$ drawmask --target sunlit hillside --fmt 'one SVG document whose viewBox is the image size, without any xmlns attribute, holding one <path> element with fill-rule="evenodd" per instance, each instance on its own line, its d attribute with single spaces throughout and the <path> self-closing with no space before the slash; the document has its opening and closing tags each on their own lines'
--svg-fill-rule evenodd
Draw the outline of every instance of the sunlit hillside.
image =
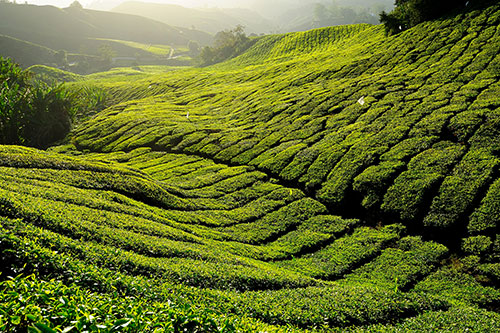
<svg viewBox="0 0 500 333">
<path fill-rule="evenodd" d="M 211 34 L 190 28 L 180 28 L 140 16 L 84 9 L 76 6 L 61 9 L 56 7 L 0 2 L 0 56 L 12 58 L 25 67 L 38 64 L 65 67 L 81 74 L 85 74 L 99 70 L 107 70 L 110 66 L 102 66 L 103 59 L 111 61 L 115 66 L 124 65 L 130 66 L 134 64 L 164 65 L 168 64 L 185 65 L 191 63 L 178 58 L 188 56 L 188 45 L 191 40 L 202 46 L 212 44 L 213 38 Z M 67 53 L 67 61 L 58 61 L 54 56 L 57 51 Z"/>
<path fill-rule="evenodd" d="M 45 151 L 15 146 L 0 146 L 0 254 L 2 258 L 0 293 L 0 330 L 21 332 L 32 326 L 34 331 L 233 332 L 355 331 L 360 332 L 495 332 L 500 330 L 500 145 L 500 5 L 425 23 L 388 38 L 382 26 L 350 25 L 261 38 L 241 56 L 208 68 L 133 67 L 79 77 L 69 87 L 91 84 L 108 92 L 108 108 L 75 127 L 66 141 Z"/>
</svg>

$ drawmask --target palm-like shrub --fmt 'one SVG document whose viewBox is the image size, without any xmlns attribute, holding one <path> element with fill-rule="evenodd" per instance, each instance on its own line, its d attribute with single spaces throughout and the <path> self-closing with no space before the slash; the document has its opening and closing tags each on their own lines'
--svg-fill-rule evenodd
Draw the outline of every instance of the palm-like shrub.
<svg viewBox="0 0 500 333">
<path fill-rule="evenodd" d="M 33 80 L 30 72 L 23 70 L 9 59 L 0 58 L 0 144 L 19 144 L 36 147 L 44 148 L 55 142 L 64 138 L 69 132 L 78 106 L 77 99 L 77 94 L 66 89 L 62 84 L 54 85 L 49 85 L 43 82 Z"/>
</svg>

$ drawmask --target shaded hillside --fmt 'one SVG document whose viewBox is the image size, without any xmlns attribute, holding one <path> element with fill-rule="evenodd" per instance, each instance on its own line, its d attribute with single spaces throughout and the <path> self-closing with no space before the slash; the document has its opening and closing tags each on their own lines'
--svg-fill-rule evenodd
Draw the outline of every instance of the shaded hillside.
<svg viewBox="0 0 500 333">
<path fill-rule="evenodd" d="M 55 63 L 55 51 L 46 47 L 7 36 L 0 35 L 0 55 L 4 57 L 9 57 L 13 59 L 24 67 L 27 67 L 35 64 L 44 63 Z"/>
<path fill-rule="evenodd" d="M 61 330 L 77 321 L 82 329 L 152 331 L 157 323 L 167 331 L 322 331 L 500 331 L 500 310 L 499 150 L 500 6 L 420 25 L 394 37 L 386 38 L 382 26 L 358 25 L 326 28 L 300 33 L 264 37 L 239 58 L 206 69 L 195 68 L 152 74 L 130 69 L 94 75 L 78 85 L 92 83 L 106 90 L 112 106 L 74 130 L 69 144 L 46 152 L 18 147 L 0 147 L 0 196 L 2 276 L 35 273 L 33 277 L 20 277 L 0 284 L 0 304 L 14 313 L 29 303 L 34 314 L 4 323 L 5 330 L 40 324 Z M 60 317 L 46 315 L 62 308 Z M 43 297 L 41 290 L 50 290 L 51 297 Z"/>
<path fill-rule="evenodd" d="M 113 12 L 138 15 L 159 21 L 173 26 L 177 26 L 191 29 L 193 27 L 198 30 L 209 32 L 214 34 L 220 31 L 233 28 L 239 25 L 244 26 L 249 33 L 268 33 L 274 29 L 274 25 L 269 21 L 265 19 L 258 14 L 249 10 L 239 9 L 198 9 L 188 8 L 177 5 L 150 3 L 129 1 L 121 4 L 112 10 Z"/>
<path fill-rule="evenodd" d="M 260 14 L 250 9 L 236 8 L 200 8 L 196 9 L 173 5 L 131 1 L 122 3 L 111 11 L 115 12 L 140 15 L 166 23 L 171 25 L 197 29 L 214 33 L 224 30 L 231 29 L 239 25 L 244 26 L 247 33 L 263 33 L 301 31 L 321 27 L 359 23 L 365 23 L 378 24 L 379 13 L 392 7 L 394 0 L 379 0 L 365 1 L 344 1 L 340 2 L 324 1 L 264 1 L 260 4 L 257 0 L 250 3 L 240 2 L 224 5 L 229 6 L 241 6 L 256 9 Z"/>
<path fill-rule="evenodd" d="M 0 3 L 0 33 L 30 42 L 39 44 L 57 50 L 62 49 L 72 52 L 79 52 L 81 45 L 86 38 L 106 38 L 156 44 L 173 45 L 186 45 L 191 40 L 196 40 L 203 44 L 208 44 L 211 40 L 210 35 L 197 31 L 174 28 L 165 24 L 138 16 L 72 8 L 61 9 L 50 6 L 21 5 L 6 3 Z"/>
</svg>

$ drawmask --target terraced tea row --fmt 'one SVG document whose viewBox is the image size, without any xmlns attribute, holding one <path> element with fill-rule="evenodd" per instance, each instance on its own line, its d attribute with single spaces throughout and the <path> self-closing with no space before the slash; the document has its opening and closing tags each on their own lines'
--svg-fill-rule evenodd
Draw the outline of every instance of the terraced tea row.
<svg viewBox="0 0 500 333">
<path fill-rule="evenodd" d="M 360 25 L 261 38 L 245 55 L 207 69 L 172 70 L 153 74 L 130 69 L 104 73 L 73 85 L 93 83 L 109 92 L 112 106 L 73 131 L 70 144 L 44 152 L 18 147 L 0 147 L 0 185 L 1 245 L 6 274 L 37 272 L 35 278 L 19 278 L 3 283 L 0 303 L 20 310 L 10 295 L 28 297 L 29 290 L 48 289 L 67 299 L 67 288 L 77 288 L 76 298 L 86 293 L 116 301 L 118 295 L 127 297 L 126 308 L 107 309 L 100 298 L 81 302 L 97 309 L 93 321 L 79 313 L 50 319 L 43 312 L 58 306 L 58 299 L 33 298 L 40 311 L 18 320 L 10 312 L 0 313 L 0 327 L 13 328 L 43 323 L 52 328 L 74 322 L 111 327 L 128 323 L 131 329 L 153 330 L 154 321 L 171 320 L 165 330 L 187 329 L 259 331 L 314 330 L 366 331 L 499 330 L 500 236 L 498 221 L 499 160 L 497 142 L 498 135 L 500 56 L 500 6 L 494 7 L 420 25 L 397 36 L 385 38 L 381 27 Z M 160 309 L 155 320 L 144 303 L 144 299 Z"/>
<path fill-rule="evenodd" d="M 240 272 L 253 265 L 257 275 L 262 275 L 265 270 L 275 270 L 271 264 L 257 263 L 255 259 L 270 261 L 289 258 L 331 241 L 347 232 L 359 222 L 354 220 L 347 220 L 327 215 L 324 206 L 306 197 L 299 190 L 285 188 L 270 181 L 262 174 L 258 177 L 252 177 L 253 173 L 239 167 L 231 168 L 201 159 L 197 162 L 206 166 L 195 171 L 201 181 L 214 167 L 223 170 L 222 174 L 230 177 L 214 183 L 213 187 L 230 190 L 229 194 L 220 197 L 216 190 L 211 198 L 184 198 L 175 196 L 183 192 L 173 184 L 180 180 L 174 177 L 168 186 L 143 174 L 136 178 L 136 182 L 150 185 L 130 191 L 130 178 L 119 172 L 120 168 L 86 159 L 81 165 L 72 164 L 84 170 L 72 171 L 54 165 L 48 169 L 41 163 L 37 165 L 32 160 L 58 156 L 52 153 L 36 153 L 30 149 L 14 149 L 18 159 L 15 163 L 18 167 L 7 166 L 3 162 L 0 189 L 2 196 L 2 211 L 4 215 L 22 219 L 38 226 L 72 238 L 133 252 L 137 262 L 144 260 L 157 262 L 149 265 L 152 269 L 162 262 L 174 262 L 183 257 L 187 261 L 205 260 L 207 265 L 235 265 L 234 272 Z M 174 174 L 178 167 L 163 163 L 167 159 L 173 159 L 168 153 L 158 159 L 158 154 L 142 150 L 142 154 L 131 153 L 130 165 L 136 163 L 145 166 L 144 170 L 163 168 L 162 177 Z M 150 198 L 155 192 L 171 198 L 167 201 Z M 64 166 L 77 161 L 60 156 L 60 163 Z M 175 162 L 182 166 L 182 156 L 176 155 Z M 311 280 L 305 279 L 300 284 L 316 284 Z M 247 281 L 245 289 L 253 289 L 251 282 Z M 127 170 L 131 174 L 140 175 L 141 171 Z M 123 154 L 109 157 L 124 160 Z M 88 171 L 83 169 L 109 170 L 105 172 Z M 193 159 L 188 156 L 184 156 L 184 163 Z M 246 175 L 247 181 L 240 182 Z M 24 168 L 31 161 L 30 168 Z M 171 264 L 179 269 L 181 265 Z M 122 164 L 122 169 L 129 168 Z"/>
<path fill-rule="evenodd" d="M 251 167 L 229 167 L 206 159 L 185 155 L 162 153 L 141 149 L 127 153 L 97 154 L 75 157 L 25 148 L 1 147 L 0 213 L 10 219 L 2 219 L 2 249 L 5 274 L 36 271 L 38 277 L 5 282 L 3 288 L 19 294 L 35 288 L 51 289 L 67 298 L 67 286 L 105 294 L 115 289 L 131 297 L 127 310 L 118 311 L 136 316 L 130 329 L 148 327 L 154 323 L 149 316 L 143 317 L 137 291 L 146 288 L 150 299 L 163 298 L 158 315 L 174 317 L 212 308 L 215 298 L 217 308 L 237 316 L 254 317 L 269 324 L 292 325 L 303 328 L 392 322 L 394 316 L 412 316 L 430 309 L 447 309 L 451 304 L 433 298 L 430 294 L 400 294 L 398 288 L 404 288 L 432 272 L 447 252 L 444 246 L 404 236 L 404 227 L 396 225 L 377 229 L 358 227 L 359 221 L 342 219 L 327 214 L 323 206 L 296 189 L 284 188 L 262 173 L 256 178 Z M 280 202 L 283 207 L 274 209 L 251 221 L 238 221 L 231 211 L 253 210 L 252 203 L 263 197 Z M 121 322 L 118 314 L 104 317 L 100 314 L 94 321 L 80 317 L 82 327 L 114 325 Z M 174 198 L 166 204 L 140 193 L 154 188 L 170 194 Z M 128 193 L 124 184 L 133 176 L 139 182 L 150 185 Z M 202 222 L 219 220 L 216 213 L 234 218 L 230 227 Z M 186 285 L 196 287 L 187 293 L 196 295 L 196 309 L 185 308 L 193 301 L 186 299 Z M 67 325 L 77 314 L 50 320 L 50 325 Z M 207 209 L 205 199 L 231 206 L 219 210 Z M 57 305 L 45 298 L 36 298 L 33 303 L 47 309 Z M 266 230 L 274 228 L 284 232 L 274 239 L 265 239 Z M 361 312 L 349 308 L 362 300 L 367 304 L 375 303 Z M 270 300 L 281 304 L 278 312 L 271 312 L 264 304 Z M 199 167 L 179 173 L 180 167 L 196 163 Z M 37 312 L 23 322 L 35 321 L 45 315 Z M 300 308 L 289 307 L 299 299 L 305 302 Z M 171 202 L 183 204 L 183 199 L 189 203 L 180 210 Z M 64 284 L 43 281 L 51 278 L 62 279 Z M 132 278 L 146 283 L 148 287 L 138 287 Z M 12 302 L 6 291 L 1 302 Z M 176 306 L 166 306 L 165 299 L 173 300 Z M 476 294 L 489 295 L 481 288 Z M 492 299 L 500 298 L 493 290 Z M 318 295 L 324 296 L 318 306 Z M 417 260 L 427 255 L 428 261 Z M 333 301 L 338 306 L 329 308 Z M 198 217 L 190 221 L 185 217 Z"/>
<path fill-rule="evenodd" d="M 498 227 L 492 217 L 485 217 L 484 212 L 493 210 L 491 198 L 496 196 L 495 183 L 498 177 L 497 134 L 498 91 L 499 12 L 495 6 L 490 9 L 420 26 L 394 38 L 384 39 L 381 27 L 362 26 L 346 29 L 341 45 L 335 42 L 343 28 L 331 28 L 295 35 L 264 38 L 242 57 L 212 69 L 180 71 L 133 83 L 128 88 L 143 99 L 117 104 L 75 132 L 74 141 L 78 148 L 104 152 L 126 150 L 147 146 L 159 150 L 208 157 L 233 165 L 250 165 L 314 196 L 336 214 L 375 214 L 383 220 L 393 217 L 418 230 L 422 218 L 429 234 L 442 240 L 441 233 L 455 230 L 455 239 L 472 235 L 498 233 Z M 294 38 L 301 41 L 310 39 L 315 49 L 296 49 Z M 261 56 L 262 65 L 246 67 L 245 57 L 256 59 Z M 153 90 L 149 94 L 130 87 L 135 86 Z M 118 91 L 111 91 L 119 99 L 128 99 Z"/>
<path fill-rule="evenodd" d="M 255 317 L 267 322 L 296 325 L 306 327 L 348 326 L 353 324 L 384 323 L 394 322 L 395 318 L 410 316 L 432 309 L 440 311 L 426 313 L 409 320 L 404 320 L 394 328 L 379 325 L 377 329 L 394 330 L 400 326 L 417 325 L 423 329 L 446 323 L 456 318 L 457 313 L 466 314 L 469 320 L 454 322 L 453 326 L 460 330 L 471 326 L 471 321 L 475 321 L 475 328 L 494 329 L 499 316 L 473 307 L 453 307 L 448 311 L 449 304 L 434 300 L 423 294 L 401 293 L 394 289 L 387 290 L 382 288 L 356 284 L 351 280 L 347 285 L 334 285 L 327 287 L 277 291 L 235 293 L 186 288 L 182 285 L 138 276 L 130 277 L 117 272 L 117 266 L 111 270 L 98 266 L 109 259 L 110 255 L 100 256 L 89 247 L 84 248 L 88 257 L 92 258 L 92 263 L 70 253 L 72 247 L 61 238 L 41 229 L 17 222 L 2 220 L 2 249 L 14 248 L 9 259 L 16 257 L 20 269 L 28 269 L 33 265 L 38 268 L 39 274 L 64 280 L 70 283 L 71 293 L 64 283 L 44 282 L 39 277 L 35 280 L 16 279 L 12 282 L 3 283 L 2 304 L 13 306 L 23 314 L 27 304 L 32 307 L 31 314 L 23 323 L 40 321 L 50 326 L 75 324 L 71 319 L 76 319 L 79 329 L 89 328 L 93 325 L 101 325 L 101 329 L 128 323 L 131 330 L 150 327 L 167 318 L 179 318 L 172 321 L 172 327 L 189 327 L 195 325 L 211 325 L 214 330 L 233 327 L 242 330 L 264 329 L 270 331 L 282 331 L 277 327 L 271 327 L 252 320 L 248 316 Z M 44 312 L 55 308 L 72 310 L 48 321 Z M 477 289 L 477 281 L 469 296 L 477 298 L 479 294 L 483 300 L 496 295 Z M 124 306 L 114 307 L 112 312 L 106 309 L 118 292 Z M 12 295 L 21 295 L 29 302 L 21 303 L 12 299 Z M 15 328 L 15 322 L 4 322 L 5 327 Z M 122 271 L 131 271 L 130 265 L 119 266 Z M 84 309 L 93 316 L 81 315 Z M 146 306 L 145 299 L 154 302 Z M 75 301 L 80 311 L 75 313 Z M 38 265 L 42 259 L 44 266 Z M 94 296 L 89 291 L 100 294 Z M 217 309 L 217 313 L 207 309 Z M 169 328 L 162 324 L 163 330 Z"/>
</svg>

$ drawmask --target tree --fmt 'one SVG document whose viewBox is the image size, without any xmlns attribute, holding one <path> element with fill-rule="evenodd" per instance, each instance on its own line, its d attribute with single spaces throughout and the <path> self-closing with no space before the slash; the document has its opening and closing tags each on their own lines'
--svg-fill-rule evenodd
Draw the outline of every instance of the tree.
<svg viewBox="0 0 500 333">
<path fill-rule="evenodd" d="M 83 9 L 83 6 L 79 3 L 81 2 L 75 1 L 70 4 L 69 8 L 78 9 Z"/>
<path fill-rule="evenodd" d="M 57 65 L 64 68 L 68 66 L 67 56 L 67 52 L 64 50 L 58 50 L 54 55 L 54 60 Z"/>
<path fill-rule="evenodd" d="M 238 25 L 237 27 L 231 30 L 226 30 L 218 32 L 215 36 L 214 41 L 214 47 L 207 47 L 203 48 L 200 54 L 201 65 L 205 66 L 220 62 L 234 57 L 240 54 L 250 47 L 252 41 L 246 35 L 244 31 L 244 26 Z"/>
<path fill-rule="evenodd" d="M 244 31 L 244 27 L 241 25 L 237 25 L 234 29 L 230 30 L 226 30 L 218 32 L 215 36 L 215 47 L 220 48 L 231 47 L 237 44 L 247 41 L 248 39 Z"/>
<path fill-rule="evenodd" d="M 116 54 L 112 47 L 108 44 L 102 44 L 99 48 L 99 53 L 101 65 L 101 70 L 106 70 L 110 69 L 113 63 L 113 58 L 114 58 Z"/>
<path fill-rule="evenodd" d="M 215 53 L 213 49 L 213 48 L 207 46 L 203 48 L 199 56 L 200 60 L 202 65 L 209 65 L 214 63 Z"/>
<path fill-rule="evenodd" d="M 454 10 L 461 9 L 459 10 L 474 8 L 496 2 L 496 0 L 443 0 L 439 1 L 429 0 L 395 0 L 395 7 L 393 11 L 389 13 L 383 11 L 380 15 L 380 21 L 385 25 L 386 33 L 389 35 L 395 34 L 412 27 L 422 22 L 438 18 Z"/>
<path fill-rule="evenodd" d="M 29 73 L 21 70 L 21 68 L 13 63 L 10 59 L 5 59 L 0 57 L 0 80 L 1 84 L 0 89 L 0 143 L 5 144 L 15 144 L 22 141 L 22 120 L 24 112 L 27 109 L 28 101 L 24 96 L 28 89 L 30 77 Z"/>
<path fill-rule="evenodd" d="M 387 13 L 383 10 L 380 14 L 380 22 L 384 24 L 386 33 L 386 35 L 390 36 L 398 33 L 402 31 L 403 31 L 403 23 L 397 16 L 392 13 Z"/>
<path fill-rule="evenodd" d="M 200 53 L 200 46 L 198 42 L 194 41 L 190 40 L 192 41 L 189 41 L 187 47 L 188 45 L 189 52 L 192 57 L 197 57 Z"/>
</svg>

